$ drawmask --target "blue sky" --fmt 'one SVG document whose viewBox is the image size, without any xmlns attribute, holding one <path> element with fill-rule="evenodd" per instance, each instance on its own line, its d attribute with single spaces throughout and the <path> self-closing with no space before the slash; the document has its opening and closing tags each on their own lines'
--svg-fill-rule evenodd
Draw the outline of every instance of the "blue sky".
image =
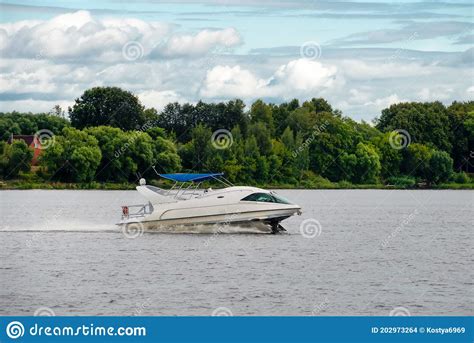
<svg viewBox="0 0 474 343">
<path fill-rule="evenodd" d="M 473 77 L 473 5 L 468 1 L 305 1 L 222 0 L 210 1 L 6 1 L 2 2 L 0 19 L 1 81 L 0 105 L 2 110 L 47 111 L 56 104 L 66 107 L 88 87 L 100 85 L 117 85 L 136 93 L 145 105 L 161 109 L 168 101 L 224 101 L 238 96 L 249 104 L 258 98 L 279 103 L 295 98 L 325 97 L 337 108 L 355 119 L 371 120 L 392 103 L 402 101 L 435 101 L 472 100 L 474 94 Z"/>
</svg>

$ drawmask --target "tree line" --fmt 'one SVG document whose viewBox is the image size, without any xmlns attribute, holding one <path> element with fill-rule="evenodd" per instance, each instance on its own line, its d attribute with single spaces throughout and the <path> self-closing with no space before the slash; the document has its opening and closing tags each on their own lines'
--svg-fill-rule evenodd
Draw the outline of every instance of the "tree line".
<svg viewBox="0 0 474 343">
<path fill-rule="evenodd" d="M 0 171 L 3 179 L 12 178 L 28 171 L 32 153 L 20 140 L 11 145 L 4 143 L 11 134 L 33 134 L 46 131 L 51 133 L 50 137 L 41 137 L 46 148 L 41 153 L 38 173 L 43 179 L 70 182 L 115 182 L 134 181 L 139 177 L 156 178 L 152 166 L 160 172 L 197 172 L 222 171 L 230 181 L 240 184 L 316 187 L 337 183 L 342 184 L 388 184 L 410 187 L 418 183 L 435 184 L 447 182 L 470 183 L 468 173 L 472 173 L 472 162 L 474 146 L 474 102 L 453 102 L 449 107 L 437 102 L 421 103 L 415 102 L 394 104 L 383 110 L 373 123 L 357 122 L 333 108 L 325 99 L 316 98 L 300 103 L 297 99 L 280 104 L 273 104 L 258 100 L 248 107 L 239 99 L 217 103 L 169 103 L 160 113 L 152 108 L 146 109 L 133 93 L 114 87 L 97 87 L 86 90 L 68 111 L 69 119 L 64 118 L 60 109 L 48 114 L 15 113 L 0 113 Z"/>
</svg>

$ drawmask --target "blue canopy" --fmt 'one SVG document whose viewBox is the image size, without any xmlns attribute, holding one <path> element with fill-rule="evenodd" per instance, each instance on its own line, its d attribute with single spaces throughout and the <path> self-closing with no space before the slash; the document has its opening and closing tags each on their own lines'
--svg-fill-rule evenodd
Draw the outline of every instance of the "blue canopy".
<svg viewBox="0 0 474 343">
<path fill-rule="evenodd" d="M 178 182 L 199 182 L 215 178 L 223 175 L 223 173 L 198 174 L 197 174 L 176 173 L 178 174 L 159 174 L 161 177 Z"/>
</svg>

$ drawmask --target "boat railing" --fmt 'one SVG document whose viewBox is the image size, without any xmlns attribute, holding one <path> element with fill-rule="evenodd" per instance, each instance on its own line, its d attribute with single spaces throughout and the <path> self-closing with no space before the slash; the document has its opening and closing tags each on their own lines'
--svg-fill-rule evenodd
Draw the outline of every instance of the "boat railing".
<svg viewBox="0 0 474 343">
<path fill-rule="evenodd" d="M 206 190 L 200 190 L 199 188 L 202 183 L 201 179 L 196 179 L 198 180 L 180 181 L 176 180 L 169 190 L 165 190 L 157 187 L 151 186 L 152 190 L 162 195 L 178 200 L 188 200 L 192 198 L 197 196 L 201 196 L 206 193 Z M 214 174 L 209 174 L 211 178 L 227 187 L 234 186 L 231 182 L 224 178 L 222 174 Z M 153 169 L 158 176 L 163 177 L 163 175 L 157 172 L 155 166 L 152 166 Z"/>
<path fill-rule="evenodd" d="M 204 193 L 199 188 L 201 182 L 197 183 L 189 182 L 191 183 L 181 182 L 175 182 L 169 190 L 165 191 L 165 195 L 178 200 L 188 200 L 196 196 L 202 195 Z"/>
<path fill-rule="evenodd" d="M 122 219 L 127 219 L 132 218 L 143 217 L 148 214 L 151 214 L 153 211 L 153 207 L 151 203 L 147 203 L 149 204 L 132 205 L 122 206 Z"/>
</svg>

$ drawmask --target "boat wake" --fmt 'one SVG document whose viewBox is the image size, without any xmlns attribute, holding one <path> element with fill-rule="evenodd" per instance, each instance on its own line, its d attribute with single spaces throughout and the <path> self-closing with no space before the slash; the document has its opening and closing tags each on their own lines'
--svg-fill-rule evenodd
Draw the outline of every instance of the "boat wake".
<svg viewBox="0 0 474 343">
<path fill-rule="evenodd" d="M 0 226 L 0 232 L 45 232 L 43 233 L 50 232 L 117 232 L 117 229 L 115 225 L 102 224 L 70 222 L 56 222 L 53 224 L 35 224 L 27 226 L 28 225 L 8 226 Z"/>
<path fill-rule="evenodd" d="M 162 233 L 171 234 L 252 234 L 271 233 L 271 229 L 266 225 L 255 223 L 245 225 L 241 224 L 227 225 L 212 224 L 202 225 L 183 225 L 152 227 L 142 227 L 132 228 L 129 230 L 137 230 L 144 234 Z M 82 222 L 56 222 L 53 224 L 45 224 L 17 226 L 0 226 L 0 233 L 5 232 L 40 233 L 77 233 L 81 232 L 88 233 L 122 233 L 126 234 L 124 226 L 120 226 L 105 224 L 98 224 Z"/>
<path fill-rule="evenodd" d="M 151 233 L 196 234 L 252 234 L 271 233 L 272 231 L 270 227 L 266 225 L 255 224 L 249 225 L 225 225 L 213 224 L 211 225 L 177 225 L 169 227 L 162 226 L 158 227 L 144 229 L 143 233 Z"/>
</svg>

